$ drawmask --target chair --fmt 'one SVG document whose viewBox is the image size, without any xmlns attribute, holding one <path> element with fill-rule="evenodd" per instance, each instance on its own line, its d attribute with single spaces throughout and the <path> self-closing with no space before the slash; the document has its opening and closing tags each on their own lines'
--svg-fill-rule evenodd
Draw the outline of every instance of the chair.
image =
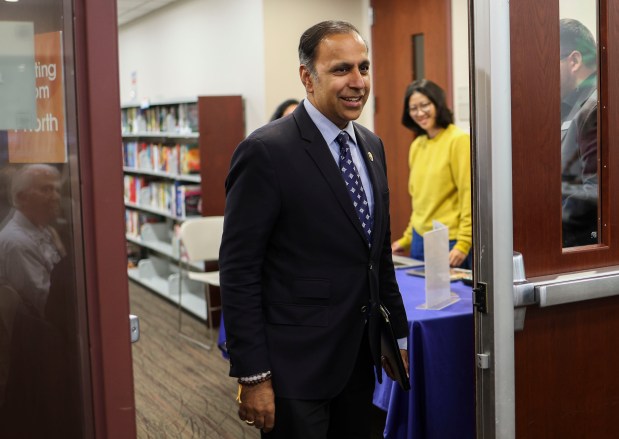
<svg viewBox="0 0 619 439">
<path fill-rule="evenodd" d="M 181 269 L 178 284 L 179 293 L 178 312 L 178 329 L 181 336 L 209 350 L 213 341 L 213 321 L 209 316 L 209 312 L 220 310 L 221 307 L 211 308 L 210 291 L 210 286 L 219 286 L 219 271 L 196 272 L 190 270 L 190 263 L 201 262 L 216 262 L 219 257 L 219 249 L 221 244 L 223 229 L 223 215 L 188 219 L 181 224 L 179 236 L 180 256 L 181 261 L 180 265 Z M 211 344 L 205 344 L 187 335 L 182 332 L 182 304 L 183 274 L 185 270 L 189 279 L 205 284 L 206 319 L 208 331 L 207 337 Z"/>
</svg>

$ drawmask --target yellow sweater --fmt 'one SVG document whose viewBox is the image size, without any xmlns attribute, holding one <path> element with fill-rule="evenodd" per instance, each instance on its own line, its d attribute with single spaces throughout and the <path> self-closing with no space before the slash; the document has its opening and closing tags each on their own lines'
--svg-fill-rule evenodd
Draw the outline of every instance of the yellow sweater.
<svg viewBox="0 0 619 439">
<path fill-rule="evenodd" d="M 455 125 L 451 124 L 431 140 L 425 135 L 418 136 L 411 145 L 409 153 L 409 191 L 412 201 L 412 213 L 408 226 L 398 244 L 409 249 L 412 239 L 412 228 L 421 235 L 433 228 L 432 221 L 436 220 L 449 227 L 449 240 L 457 240 L 455 248 L 468 255 L 472 241 L 470 157 L 470 136 Z"/>
</svg>

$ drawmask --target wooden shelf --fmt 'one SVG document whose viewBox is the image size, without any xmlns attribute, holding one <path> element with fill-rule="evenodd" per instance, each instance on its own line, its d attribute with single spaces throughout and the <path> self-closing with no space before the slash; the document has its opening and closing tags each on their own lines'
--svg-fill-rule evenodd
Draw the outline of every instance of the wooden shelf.
<svg viewBox="0 0 619 439">
<path fill-rule="evenodd" d="M 123 132 L 122 135 L 123 139 L 147 138 L 151 139 L 155 138 L 164 139 L 199 139 L 199 133 L 189 132 L 191 133 L 157 132 L 143 131 L 141 132 Z"/>
<path fill-rule="evenodd" d="M 128 269 L 128 275 L 129 279 L 154 292 L 172 302 L 176 304 L 179 304 L 178 281 L 180 276 L 178 272 L 173 272 L 173 267 L 164 260 L 152 256 L 147 259 L 140 260 L 138 268 Z M 206 321 L 207 315 L 206 303 L 203 284 L 191 280 L 183 276 L 183 281 L 182 308 L 201 319 Z"/>
<path fill-rule="evenodd" d="M 157 171 L 151 170 L 135 168 L 123 166 L 123 171 L 128 174 L 144 175 L 149 176 L 157 177 L 165 179 L 197 183 L 201 183 L 201 178 L 199 174 L 173 174 L 161 171 Z"/>
<path fill-rule="evenodd" d="M 163 221 L 152 223 L 153 218 L 143 219 L 141 214 L 126 214 L 135 228 L 127 231 L 126 240 L 136 246 L 139 254 L 138 268 L 128 269 L 129 279 L 178 304 L 178 290 L 181 270 L 178 243 L 174 235 L 174 228 L 181 222 L 193 216 L 179 217 L 173 212 L 148 205 L 127 201 L 128 199 L 145 200 L 160 200 L 152 194 L 159 194 L 155 188 L 152 193 L 141 192 L 145 187 L 162 183 L 163 193 L 168 197 L 165 181 L 175 185 L 190 184 L 201 185 L 201 216 L 218 216 L 224 214 L 225 200 L 224 185 L 233 152 L 245 136 L 243 101 L 241 96 L 201 96 L 196 98 L 129 104 L 121 106 L 132 115 L 138 115 L 140 111 L 152 110 L 159 105 L 169 109 L 154 110 L 152 114 L 178 114 L 181 108 L 187 110 L 184 114 L 192 117 L 191 123 L 182 127 L 194 129 L 195 116 L 197 111 L 198 132 L 151 131 L 123 132 L 123 150 L 129 151 L 123 170 L 132 193 L 126 195 L 125 204 L 127 209 L 161 217 Z M 200 174 L 181 174 L 189 167 L 181 167 L 178 162 L 166 160 L 162 166 L 160 150 L 155 153 L 147 152 L 146 166 L 139 167 L 144 156 L 139 156 L 131 143 L 146 143 L 146 149 L 172 146 L 176 143 L 199 149 Z M 190 280 L 184 275 L 182 280 L 183 294 L 182 307 L 202 320 L 207 318 L 203 284 Z M 219 288 L 210 287 L 211 305 L 215 308 L 220 305 Z M 208 314 L 216 327 L 219 322 L 219 310 Z M 204 264 L 189 264 L 189 268 L 196 271 L 204 271 Z M 179 171 L 169 172 L 154 170 L 149 167 Z M 161 123 L 151 123 L 148 127 L 162 127 Z M 136 129 L 136 125 L 128 123 L 127 127 Z M 182 163 L 180 152 L 175 159 Z M 168 110 L 177 105 L 179 110 Z M 153 157 L 153 163 L 149 162 L 148 157 Z"/>
<path fill-rule="evenodd" d="M 135 244 L 147 248 L 167 257 L 176 262 L 181 262 L 178 239 L 174 237 L 171 228 L 165 223 L 151 223 L 142 225 L 141 236 L 136 236 L 127 234 L 125 239 Z M 204 270 L 204 264 L 193 263 L 189 263 L 188 266 L 196 270 L 200 271 Z"/>
</svg>

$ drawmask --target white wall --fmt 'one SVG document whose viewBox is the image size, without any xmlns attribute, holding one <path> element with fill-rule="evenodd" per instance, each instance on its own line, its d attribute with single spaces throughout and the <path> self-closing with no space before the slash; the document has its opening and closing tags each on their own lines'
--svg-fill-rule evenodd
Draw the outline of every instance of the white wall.
<svg viewBox="0 0 619 439">
<path fill-rule="evenodd" d="M 597 0 L 560 0 L 559 5 L 559 12 L 560 18 L 572 18 L 578 20 L 590 30 L 596 42 L 598 38 L 597 23 L 597 4 L 598 4 Z"/>
<path fill-rule="evenodd" d="M 276 106 L 287 98 L 303 98 L 306 94 L 299 80 L 297 47 L 301 33 L 311 25 L 326 19 L 342 19 L 355 24 L 371 47 L 371 32 L 368 0 L 186 0 L 174 3 L 119 28 L 120 83 L 121 103 L 131 102 L 135 91 L 134 101 L 151 100 L 174 100 L 200 95 L 240 94 L 244 97 L 247 134 L 267 122 Z M 452 31 L 454 110 L 457 124 L 468 130 L 468 61 L 467 0 L 452 0 Z M 373 100 L 371 96 L 359 122 L 373 129 Z M 132 85 L 132 73 L 136 75 L 136 85 Z"/>
<path fill-rule="evenodd" d="M 301 99 L 305 97 L 305 91 L 299 79 L 298 43 L 302 32 L 311 26 L 321 21 L 331 19 L 348 21 L 358 28 L 364 39 L 369 40 L 371 36 L 367 13 L 369 0 L 263 0 L 264 8 L 265 75 L 266 107 L 265 114 L 268 119 L 278 105 L 283 101 L 289 98 Z M 373 128 L 373 108 L 367 106 L 358 122 L 369 128 Z M 374 101 L 370 99 L 368 104 Z"/>
<path fill-rule="evenodd" d="M 468 25 L 468 0 L 451 0 L 452 8 L 452 69 L 454 113 L 455 124 L 467 131 L 470 131 L 469 90 Z"/>
<path fill-rule="evenodd" d="M 264 43 L 263 34 L 262 3 L 255 0 L 187 0 L 174 3 L 119 28 L 119 56 L 121 103 L 131 102 L 132 72 L 137 72 L 136 101 L 144 99 L 159 100 L 184 98 L 200 95 L 217 95 L 240 94 L 245 98 L 246 131 L 251 131 L 264 123 L 265 93 Z"/>
</svg>

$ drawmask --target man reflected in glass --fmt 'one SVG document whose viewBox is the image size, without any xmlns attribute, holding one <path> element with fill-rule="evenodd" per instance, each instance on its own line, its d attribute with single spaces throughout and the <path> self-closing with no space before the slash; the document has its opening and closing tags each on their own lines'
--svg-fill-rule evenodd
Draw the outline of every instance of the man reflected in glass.
<svg viewBox="0 0 619 439">
<path fill-rule="evenodd" d="M 562 198 L 563 248 L 594 244 L 598 244 L 598 136 L 597 49 L 595 40 L 590 30 L 577 20 L 565 18 L 560 20 L 560 43 L 561 109 L 561 151 L 562 173 Z"/>
<path fill-rule="evenodd" d="M 78 400 L 76 371 L 72 359 L 75 349 L 65 330 L 70 323 L 66 321 L 65 302 L 70 292 L 64 281 L 70 261 L 58 229 L 58 220 L 61 214 L 61 174 L 57 168 L 47 164 L 30 164 L 22 167 L 12 175 L 10 184 L 13 209 L 0 233 L 0 301 L 5 339 L 1 346 L 3 359 L 0 377 L 2 394 L 0 400 L 0 438 L 33 438 L 56 437 L 70 439 L 81 437 L 79 422 L 75 421 L 66 407 L 74 407 Z M 48 396 L 57 394 L 57 400 Z M 34 416 L 37 422 L 31 422 Z"/>
</svg>

